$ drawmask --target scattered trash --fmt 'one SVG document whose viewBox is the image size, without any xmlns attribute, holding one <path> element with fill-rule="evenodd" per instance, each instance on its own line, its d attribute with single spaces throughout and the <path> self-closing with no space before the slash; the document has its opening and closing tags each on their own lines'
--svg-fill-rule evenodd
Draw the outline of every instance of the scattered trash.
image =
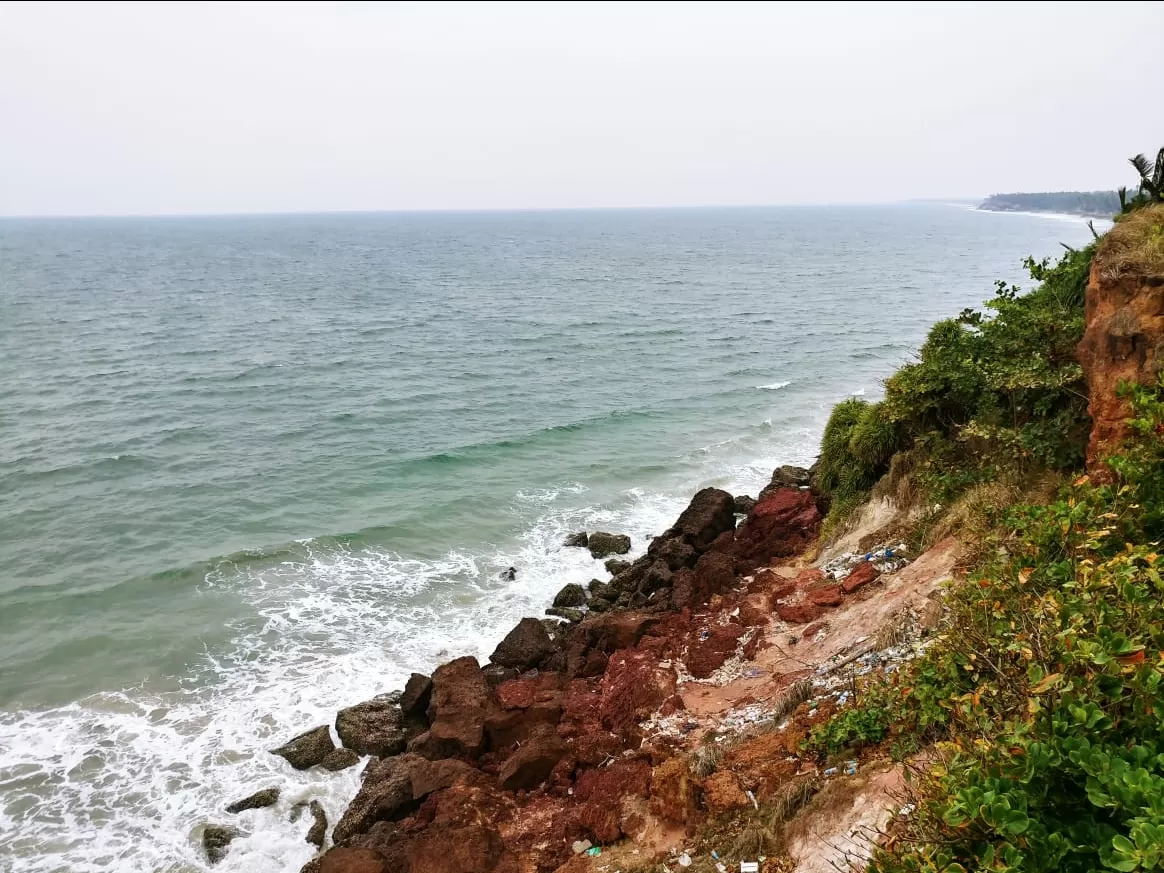
<svg viewBox="0 0 1164 873">
<path fill-rule="evenodd" d="M 760 806 L 754 794 L 751 790 L 747 790 L 746 795 L 753 805 L 756 810 L 759 810 Z"/>
<path fill-rule="evenodd" d="M 711 853 L 713 859 L 718 861 L 720 858 L 717 851 L 713 849 Z"/>
<path fill-rule="evenodd" d="M 895 546 L 887 546 L 863 553 L 845 553 L 826 563 L 821 568 L 825 575 L 835 580 L 843 578 L 858 564 L 867 561 L 873 563 L 881 574 L 896 572 L 908 564 L 906 544 L 902 543 Z"/>
<path fill-rule="evenodd" d="M 740 873 L 759 873 L 759 863 L 755 861 L 742 861 L 740 864 Z"/>
<path fill-rule="evenodd" d="M 585 854 L 588 856 L 593 857 L 601 855 L 601 847 L 597 846 L 594 846 L 588 849 L 587 849 Z"/>
<path fill-rule="evenodd" d="M 899 813 L 902 818 L 907 818 L 914 812 L 916 808 L 913 803 L 907 803 L 900 809 Z"/>
<path fill-rule="evenodd" d="M 575 855 L 579 855 L 589 850 L 592 846 L 591 842 L 587 839 L 575 841 L 572 845 L 572 850 Z"/>
<path fill-rule="evenodd" d="M 691 866 L 693 862 L 689 854 L 685 851 L 679 855 L 677 862 L 680 866 L 686 868 Z"/>
<path fill-rule="evenodd" d="M 823 775 L 827 777 L 835 775 L 837 772 L 837 767 L 830 767 L 824 771 Z"/>
<path fill-rule="evenodd" d="M 721 862 L 717 862 L 714 868 L 720 873 L 727 873 L 727 867 Z"/>
<path fill-rule="evenodd" d="M 845 771 L 845 775 L 855 775 L 857 770 L 858 762 L 855 760 L 850 760 L 846 762 Z"/>
</svg>

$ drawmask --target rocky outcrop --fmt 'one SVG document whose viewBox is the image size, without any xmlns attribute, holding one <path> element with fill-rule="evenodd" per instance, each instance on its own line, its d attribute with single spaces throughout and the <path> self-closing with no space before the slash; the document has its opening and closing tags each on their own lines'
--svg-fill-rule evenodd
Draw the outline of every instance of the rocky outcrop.
<svg viewBox="0 0 1164 873">
<path fill-rule="evenodd" d="M 788 557 L 803 551 L 816 537 L 822 519 L 812 491 L 788 487 L 781 487 L 768 492 L 767 496 L 757 504 L 736 533 L 733 551 L 743 570 L 765 565 L 774 558 Z"/>
<path fill-rule="evenodd" d="M 784 488 L 799 488 L 811 486 L 812 476 L 811 470 L 789 465 L 784 465 L 775 470 L 768 485 L 761 491 L 758 500 L 762 501 L 778 490 Z"/>
<path fill-rule="evenodd" d="M 271 787 L 256 792 L 227 806 L 226 812 L 236 814 L 248 810 L 272 806 L 278 801 L 280 794 L 280 789 L 276 787 Z"/>
<path fill-rule="evenodd" d="M 409 736 L 403 713 L 398 703 L 398 695 L 383 695 L 339 711 L 334 725 L 344 747 L 362 755 L 384 757 L 400 753 L 405 749 Z"/>
<path fill-rule="evenodd" d="M 350 749 L 344 748 L 337 748 L 330 753 L 320 762 L 319 766 L 328 771 L 335 772 L 346 769 L 359 763 L 360 759 L 360 755 L 356 752 Z"/>
<path fill-rule="evenodd" d="M 216 864 L 226 857 L 231 842 L 236 838 L 241 835 L 241 831 L 235 827 L 218 825 L 206 825 L 203 830 L 202 837 L 202 846 L 210 864 Z"/>
<path fill-rule="evenodd" d="M 312 800 L 309 805 L 309 812 L 312 818 L 312 823 L 305 837 L 305 841 L 322 849 L 327 832 L 328 822 L 325 810 L 318 800 Z"/>
<path fill-rule="evenodd" d="M 1160 253 L 1153 256 L 1148 238 L 1159 238 L 1164 222 L 1164 206 L 1142 209 L 1123 219 L 1104 237 L 1093 260 L 1085 300 L 1085 334 L 1076 351 L 1088 384 L 1092 430 L 1088 448 L 1088 470 L 1102 481 L 1109 477 L 1101 459 L 1119 446 L 1132 410 L 1126 400 L 1116 395 L 1121 382 L 1154 384 L 1164 372 L 1164 246 L 1156 245 Z"/>
<path fill-rule="evenodd" d="M 271 750 L 271 753 L 284 758 L 294 769 L 303 770 L 321 763 L 336 747 L 331 737 L 330 728 L 326 725 L 322 725 L 295 737 L 282 746 Z"/>
<path fill-rule="evenodd" d="M 734 508 L 737 515 L 745 515 L 753 509 L 757 503 L 757 499 L 747 495 L 737 495 L 734 499 Z"/>
<path fill-rule="evenodd" d="M 612 555 L 619 555 L 628 553 L 632 547 L 630 537 L 624 534 L 615 534 L 604 532 L 595 532 L 589 534 L 587 545 L 592 556 L 600 559 Z"/>
<path fill-rule="evenodd" d="M 424 756 L 432 758 L 463 756 L 476 756 L 482 749 L 484 737 L 485 706 L 490 692 L 475 657 L 465 656 L 437 668 L 432 677 L 433 689 L 428 711 L 431 726 L 430 730 L 413 741 Z M 531 622 L 545 634 L 544 628 L 535 619 L 527 619 L 522 622 Z"/>
<path fill-rule="evenodd" d="M 556 649 L 546 629 L 539 620 L 532 618 L 524 618 L 506 636 L 490 656 L 491 663 L 522 670 L 535 666 Z"/>
<path fill-rule="evenodd" d="M 576 583 L 569 583 L 562 588 L 555 597 L 553 601 L 553 606 L 559 608 L 574 608 L 584 606 L 587 601 L 586 591 L 582 586 Z"/>
<path fill-rule="evenodd" d="M 673 526 L 653 542 L 647 553 L 655 556 L 670 540 L 680 540 L 698 553 L 705 551 L 723 533 L 734 530 L 736 525 L 734 497 L 724 490 L 713 488 L 705 488 L 698 492 Z"/>
<path fill-rule="evenodd" d="M 568 547 L 587 548 L 589 536 L 587 532 L 583 531 L 571 534 L 564 540 L 563 545 Z"/>
<path fill-rule="evenodd" d="M 401 817 L 409 809 L 413 802 L 411 778 L 411 766 L 420 760 L 419 756 L 405 754 L 386 759 L 374 760 L 364 772 L 361 787 L 334 828 L 333 839 L 336 844 L 342 844 L 356 835 L 367 832 L 376 823 Z"/>
<path fill-rule="evenodd" d="M 432 681 L 428 676 L 418 673 L 412 673 L 399 697 L 398 703 L 403 714 L 408 717 L 424 714 L 429 704 L 432 687 Z"/>
</svg>

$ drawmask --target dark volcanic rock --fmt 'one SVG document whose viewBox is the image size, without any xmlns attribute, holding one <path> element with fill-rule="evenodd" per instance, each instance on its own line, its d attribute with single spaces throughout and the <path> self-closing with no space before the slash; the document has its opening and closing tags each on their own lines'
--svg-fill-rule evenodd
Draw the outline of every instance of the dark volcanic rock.
<svg viewBox="0 0 1164 873">
<path fill-rule="evenodd" d="M 582 621 L 586 614 L 580 609 L 557 607 L 551 607 L 545 610 L 546 614 L 564 619 L 572 623 L 577 623 Z"/>
<path fill-rule="evenodd" d="M 327 725 L 322 725 L 295 737 L 282 746 L 271 750 L 271 753 L 284 758 L 294 768 L 300 770 L 307 769 L 320 763 L 336 748 Z"/>
<path fill-rule="evenodd" d="M 595 532 L 589 535 L 588 546 L 592 556 L 596 558 L 604 558 L 610 555 L 619 555 L 628 553 L 631 548 L 631 541 L 629 536 L 622 534 L 615 534 L 604 532 Z"/>
<path fill-rule="evenodd" d="M 314 845 L 318 848 L 322 848 L 325 839 L 328 823 L 326 813 L 318 800 L 311 800 L 309 809 L 313 822 L 307 833 L 305 838 L 307 842 Z"/>
<path fill-rule="evenodd" d="M 584 606 L 587 601 L 586 593 L 582 586 L 576 583 L 569 583 L 561 589 L 555 597 L 552 605 L 555 607 L 561 607 L 570 608 Z"/>
<path fill-rule="evenodd" d="M 652 545 L 648 555 L 656 561 L 663 561 L 672 572 L 683 568 L 693 566 L 699 555 L 695 548 L 682 539 L 678 538 L 656 540 Z"/>
<path fill-rule="evenodd" d="M 672 602 L 677 608 L 703 606 L 714 594 L 723 594 L 732 588 L 736 581 L 734 559 L 724 553 L 710 551 L 703 554 L 696 563 L 694 571 L 684 571 L 676 577 L 672 593 Z"/>
<path fill-rule="evenodd" d="M 356 752 L 347 748 L 338 748 L 326 756 L 318 765 L 325 769 L 332 772 L 336 772 L 358 764 L 360 760 L 360 755 Z"/>
<path fill-rule="evenodd" d="M 589 584 L 589 591 L 591 599 L 598 598 L 611 599 L 616 596 L 616 592 L 612 584 L 608 582 L 604 582 L 595 578 Z"/>
<path fill-rule="evenodd" d="M 756 499 L 746 495 L 737 495 L 734 499 L 734 509 L 737 514 L 747 514 L 757 503 Z"/>
<path fill-rule="evenodd" d="M 743 570 L 766 564 L 773 558 L 790 556 L 800 553 L 816 536 L 822 519 L 811 491 L 788 487 L 781 487 L 769 493 L 752 511 L 736 533 L 733 549 Z"/>
<path fill-rule="evenodd" d="M 589 602 L 588 611 L 595 614 L 609 611 L 612 607 L 612 603 L 608 600 L 604 598 L 595 597 Z"/>
<path fill-rule="evenodd" d="M 228 813 L 236 814 L 246 810 L 268 807 L 273 805 L 278 801 L 280 794 L 280 788 L 272 787 L 260 790 L 249 796 L 233 803 L 225 808 Z"/>
<path fill-rule="evenodd" d="M 613 576 L 617 575 L 631 566 L 631 562 L 618 558 L 609 558 L 604 563 L 605 569 Z"/>
<path fill-rule="evenodd" d="M 418 673 L 412 673 L 406 684 L 398 702 L 402 712 L 406 717 L 416 714 L 423 714 L 427 708 L 431 697 L 432 681 L 428 676 Z"/>
<path fill-rule="evenodd" d="M 673 526 L 654 542 L 648 551 L 653 555 L 667 540 L 680 539 L 699 552 L 707 549 L 718 536 L 735 528 L 734 497 L 721 489 L 705 488 L 698 492 Z"/>
<path fill-rule="evenodd" d="M 524 670 L 537 665 L 541 660 L 554 651 L 555 647 L 544 626 L 536 618 L 524 618 L 509 633 L 496 648 L 490 658 L 494 664 Z"/>
<path fill-rule="evenodd" d="M 409 738 L 403 713 L 395 695 L 383 695 L 339 711 L 335 725 L 343 746 L 360 754 L 386 757 L 403 752 Z"/>
<path fill-rule="evenodd" d="M 761 492 L 759 496 L 760 503 L 773 492 L 782 488 L 799 488 L 809 486 L 811 482 L 812 474 L 810 470 L 804 468 L 788 465 L 777 468 L 774 472 L 769 483 Z"/>
<path fill-rule="evenodd" d="M 476 659 L 468 655 L 437 668 L 432 677 L 433 690 L 428 712 L 431 724 L 429 753 L 440 752 L 439 757 L 451 757 L 461 755 L 476 756 L 481 750 L 484 738 L 484 718 L 489 689 Z M 529 622 L 544 636 L 545 631 L 536 619 L 525 619 Z"/>
<path fill-rule="evenodd" d="M 202 845 L 210 864 L 215 864 L 222 860 L 228 852 L 231 841 L 241 835 L 241 831 L 231 826 L 211 825 L 205 825 L 202 836 Z"/>
<path fill-rule="evenodd" d="M 375 823 L 399 818 L 410 810 L 413 803 L 411 780 L 411 765 L 418 760 L 417 756 L 406 754 L 390 758 L 375 760 L 365 770 L 361 787 L 336 825 L 333 834 L 333 840 L 339 846 L 355 835 L 367 832 Z"/>
<path fill-rule="evenodd" d="M 564 541 L 564 546 L 569 547 L 574 547 L 587 548 L 589 537 L 587 533 L 583 531 L 574 533 L 568 536 Z"/>
</svg>

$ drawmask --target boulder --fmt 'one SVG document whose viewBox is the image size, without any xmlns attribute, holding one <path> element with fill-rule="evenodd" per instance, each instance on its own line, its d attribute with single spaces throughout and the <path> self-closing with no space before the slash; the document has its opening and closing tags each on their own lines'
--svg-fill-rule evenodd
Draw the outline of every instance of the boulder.
<svg viewBox="0 0 1164 873">
<path fill-rule="evenodd" d="M 695 823 L 699 818 L 699 788 L 688 768 L 687 763 L 682 756 L 675 756 L 668 759 L 653 769 L 651 776 L 650 809 L 654 815 L 664 821 L 670 821 L 685 825 Z"/>
<path fill-rule="evenodd" d="M 841 587 L 845 593 L 852 593 L 873 581 L 879 576 L 880 572 L 874 564 L 868 561 L 863 561 L 854 567 L 841 583 Z"/>
<path fill-rule="evenodd" d="M 609 654 L 622 649 L 633 647 L 649 631 L 659 623 L 659 617 L 650 613 L 637 611 L 624 611 L 587 618 L 578 628 L 577 633 L 581 635 L 587 648 L 592 648 Z"/>
<path fill-rule="evenodd" d="M 617 575 L 631 566 L 631 562 L 618 558 L 609 558 L 604 563 L 605 569 L 613 576 Z"/>
<path fill-rule="evenodd" d="M 745 515 L 753 509 L 757 502 L 756 498 L 745 495 L 737 495 L 734 499 L 734 509 L 736 513 Z"/>
<path fill-rule="evenodd" d="M 812 603 L 819 606 L 831 608 L 838 606 L 842 603 L 844 594 L 841 585 L 827 585 L 811 590 L 807 594 L 807 599 Z"/>
<path fill-rule="evenodd" d="M 558 607 L 550 607 L 545 610 L 546 614 L 564 619 L 572 623 L 577 623 L 582 621 L 585 616 L 585 612 L 579 609 Z"/>
<path fill-rule="evenodd" d="M 718 816 L 733 810 L 747 808 L 750 804 L 748 799 L 740 785 L 737 775 L 730 770 L 720 770 L 705 780 L 703 785 L 705 802 L 711 815 Z"/>
<path fill-rule="evenodd" d="M 781 620 L 790 624 L 808 624 L 819 618 L 822 613 L 821 607 L 808 601 L 795 604 L 777 604 L 776 613 Z"/>
<path fill-rule="evenodd" d="M 566 537 L 563 544 L 567 547 L 572 547 L 587 548 L 589 537 L 586 531 L 573 533 Z"/>
<path fill-rule="evenodd" d="M 398 701 L 401 710 L 406 717 L 424 714 L 430 701 L 432 686 L 432 681 L 427 675 L 412 672 Z"/>
<path fill-rule="evenodd" d="M 385 858 L 377 850 L 362 848 L 337 847 L 332 849 L 322 856 L 318 869 L 320 873 L 389 873 Z"/>
<path fill-rule="evenodd" d="M 586 591 L 580 584 L 574 583 L 569 583 L 562 588 L 555 597 L 553 601 L 553 607 L 568 608 L 584 606 L 587 601 Z"/>
<path fill-rule="evenodd" d="M 602 698 L 599 711 L 603 724 L 607 729 L 625 736 L 641 721 L 649 716 L 667 699 L 677 692 L 677 677 L 674 668 L 661 666 L 656 656 L 636 650 L 622 650 L 614 653 L 610 658 L 601 683 Z"/>
<path fill-rule="evenodd" d="M 431 725 L 429 733 L 432 744 L 429 751 L 441 750 L 440 757 L 450 757 L 462 755 L 475 756 L 481 751 L 484 738 L 484 719 L 489 690 L 476 658 L 468 655 L 438 667 L 432 676 L 433 690 L 428 712 Z M 544 634 L 544 628 L 534 619 L 525 619 Z"/>
<path fill-rule="evenodd" d="M 505 849 L 503 840 L 494 828 L 474 823 L 455 826 L 439 823 L 428 828 L 417 837 L 410 850 L 408 873 L 494 873 L 503 869 L 501 864 Z M 515 864 L 504 868 L 509 870 L 520 869 Z"/>
<path fill-rule="evenodd" d="M 313 822 L 307 833 L 305 838 L 307 842 L 321 849 L 324 843 L 328 826 L 328 822 L 325 810 L 318 800 L 311 800 L 309 809 Z"/>
<path fill-rule="evenodd" d="M 604 598 L 593 598 L 588 605 L 588 613 L 600 613 L 608 611 L 611 609 L 613 604 L 608 600 Z"/>
<path fill-rule="evenodd" d="M 491 663 L 522 670 L 535 666 L 556 649 L 545 628 L 536 618 L 523 618 L 506 636 L 490 656 Z"/>
<path fill-rule="evenodd" d="M 336 747 L 331 737 L 330 728 L 326 725 L 322 725 L 295 737 L 282 746 L 271 750 L 271 753 L 284 758 L 295 769 L 304 770 L 321 763 Z"/>
<path fill-rule="evenodd" d="M 650 557 L 656 561 L 663 561 L 670 570 L 674 571 L 693 566 L 699 555 L 695 548 L 682 539 L 677 538 L 667 539 L 658 538 L 654 541 L 649 552 Z"/>
<path fill-rule="evenodd" d="M 241 831 L 235 827 L 209 824 L 204 827 L 202 835 L 202 845 L 210 864 L 216 864 L 224 858 L 229 850 L 229 844 L 237 837 L 241 835 Z"/>
<path fill-rule="evenodd" d="M 762 490 L 759 496 L 761 502 L 773 492 L 782 488 L 800 488 L 810 486 L 812 478 L 812 474 L 810 470 L 804 468 L 788 465 L 784 465 L 775 470 L 768 485 Z"/>
<path fill-rule="evenodd" d="M 409 769 L 413 800 L 420 801 L 431 793 L 451 786 L 461 778 L 476 772 L 472 766 L 462 761 L 451 759 L 435 761 L 422 760 L 414 762 Z"/>
<path fill-rule="evenodd" d="M 382 695 L 372 699 L 341 710 L 337 715 L 335 726 L 343 746 L 360 754 L 387 757 L 404 751 L 409 738 L 402 711 L 396 695 Z"/>
<path fill-rule="evenodd" d="M 595 579 L 590 582 L 588 587 L 591 599 L 600 598 L 609 600 L 618 595 L 611 583 Z"/>
<path fill-rule="evenodd" d="M 773 558 L 786 557 L 798 554 L 814 541 L 822 519 L 811 491 L 782 487 L 772 491 L 758 503 L 736 533 L 733 550 L 743 569 L 766 565 Z"/>
<path fill-rule="evenodd" d="M 333 834 L 333 840 L 338 846 L 356 835 L 366 833 L 375 823 L 400 818 L 410 810 L 413 804 L 413 797 L 411 785 L 411 765 L 419 760 L 416 755 L 406 754 L 390 758 L 373 760 L 364 772 L 361 786 L 336 825 Z"/>
<path fill-rule="evenodd" d="M 723 533 L 734 529 L 736 524 L 734 497 L 722 489 L 706 488 L 698 492 L 671 528 L 653 542 L 649 553 L 654 554 L 667 540 L 681 539 L 698 552 L 704 551 Z"/>
<path fill-rule="evenodd" d="M 615 534 L 604 532 L 595 532 L 589 535 L 587 544 L 591 554 L 594 558 L 604 558 L 610 555 L 619 555 L 628 553 L 632 547 L 630 537 L 624 534 Z"/>
<path fill-rule="evenodd" d="M 276 787 L 270 787 L 256 792 L 227 806 L 226 812 L 236 814 L 248 810 L 272 806 L 278 801 L 280 794 L 280 789 Z"/>
<path fill-rule="evenodd" d="M 360 755 L 356 752 L 347 748 L 338 748 L 326 756 L 319 764 L 323 769 L 333 772 L 337 772 L 346 769 L 359 763 L 360 759 Z"/>
<path fill-rule="evenodd" d="M 550 730 L 544 730 L 534 735 L 504 762 L 498 777 L 500 787 L 506 790 L 531 790 L 545 781 L 558 763 L 566 755 L 566 746 L 556 733 Z"/>
</svg>

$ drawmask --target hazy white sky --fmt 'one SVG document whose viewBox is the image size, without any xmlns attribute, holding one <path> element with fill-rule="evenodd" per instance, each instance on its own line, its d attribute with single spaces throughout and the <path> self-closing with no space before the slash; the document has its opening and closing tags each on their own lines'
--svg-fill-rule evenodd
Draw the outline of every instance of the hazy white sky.
<svg viewBox="0 0 1164 873">
<path fill-rule="evenodd" d="M 1164 114 L 1158 92 L 1164 77 L 1164 2 L 1045 4 L 446 4 L 273 3 L 226 5 L 0 4 L 0 214 L 92 214 L 858 202 L 982 195 L 998 191 L 1104 188 L 1131 181 L 1125 158 L 1164 146 Z"/>
</svg>

